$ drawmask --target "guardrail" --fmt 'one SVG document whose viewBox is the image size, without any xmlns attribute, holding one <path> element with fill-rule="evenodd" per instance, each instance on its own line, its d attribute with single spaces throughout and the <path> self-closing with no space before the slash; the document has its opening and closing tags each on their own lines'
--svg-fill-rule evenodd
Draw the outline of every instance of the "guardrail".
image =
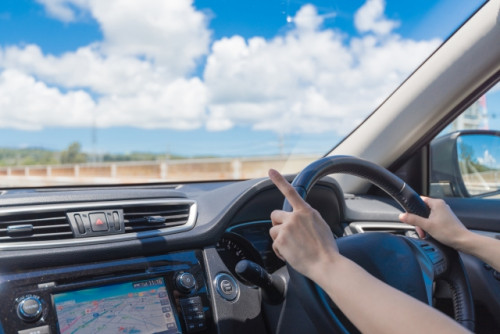
<svg viewBox="0 0 500 334">
<path fill-rule="evenodd" d="M 319 157 L 316 155 L 302 155 L 290 157 L 277 156 L 259 157 L 230 158 L 192 159 L 167 160 L 163 161 L 135 162 L 94 163 L 67 165 L 29 166 L 0 167 L 0 187 L 48 186 L 53 185 L 141 183 L 159 182 L 194 181 L 256 178 L 266 176 L 269 169 L 273 168 L 285 173 L 295 173 L 303 168 L 308 164 Z"/>
<path fill-rule="evenodd" d="M 462 177 L 466 187 L 468 191 L 471 195 L 477 195 L 497 191 L 500 189 L 500 171 L 494 170 L 490 171 L 478 172 L 467 174 L 463 174 Z"/>
</svg>

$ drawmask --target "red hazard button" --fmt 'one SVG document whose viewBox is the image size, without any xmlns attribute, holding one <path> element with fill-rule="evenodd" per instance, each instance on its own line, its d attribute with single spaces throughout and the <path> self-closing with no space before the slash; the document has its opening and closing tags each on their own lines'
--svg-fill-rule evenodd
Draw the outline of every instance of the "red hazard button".
<svg viewBox="0 0 500 334">
<path fill-rule="evenodd" d="M 93 231 L 106 231 L 109 229 L 108 226 L 105 213 L 90 213 L 89 216 L 91 224 L 91 227 Z"/>
</svg>

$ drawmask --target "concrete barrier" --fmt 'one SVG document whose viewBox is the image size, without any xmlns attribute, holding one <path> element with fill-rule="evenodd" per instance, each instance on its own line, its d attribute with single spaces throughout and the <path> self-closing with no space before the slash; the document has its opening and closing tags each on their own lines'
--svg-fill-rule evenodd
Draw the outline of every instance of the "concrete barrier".
<svg viewBox="0 0 500 334">
<path fill-rule="evenodd" d="M 0 167 L 0 187 L 16 187 L 85 184 L 107 184 L 163 182 L 244 179 L 261 177 L 266 176 L 269 169 L 274 168 L 285 174 L 290 174 L 298 172 L 320 156 L 302 155 L 288 158 L 280 156 L 235 158 L 189 159 L 170 160 L 147 162 L 127 162 L 61 165 Z"/>
</svg>

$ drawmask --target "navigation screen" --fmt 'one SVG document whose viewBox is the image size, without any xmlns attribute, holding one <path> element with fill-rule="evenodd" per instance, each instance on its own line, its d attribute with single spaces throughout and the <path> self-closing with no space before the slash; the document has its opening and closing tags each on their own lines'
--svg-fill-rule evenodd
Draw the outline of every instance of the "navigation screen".
<svg viewBox="0 0 500 334">
<path fill-rule="evenodd" d="M 123 283 L 57 294 L 52 295 L 56 309 L 60 333 L 123 333 L 172 334 L 179 333 L 177 321 L 165 286 L 164 279 L 160 277 L 141 281 Z"/>
</svg>

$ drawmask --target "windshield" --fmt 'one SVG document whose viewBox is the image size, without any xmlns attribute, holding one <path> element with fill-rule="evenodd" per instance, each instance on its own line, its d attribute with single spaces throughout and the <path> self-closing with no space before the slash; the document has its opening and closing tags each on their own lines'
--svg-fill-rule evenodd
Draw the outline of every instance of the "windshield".
<svg viewBox="0 0 500 334">
<path fill-rule="evenodd" d="M 270 167 L 293 174 L 313 160 L 321 157 L 361 122 L 480 5 L 480 1 L 344 1 L 281 1 L 135 0 L 5 0 L 0 3 L 0 169 L 0 188 L 54 185 L 165 182 L 251 178 L 264 176 Z"/>
</svg>

